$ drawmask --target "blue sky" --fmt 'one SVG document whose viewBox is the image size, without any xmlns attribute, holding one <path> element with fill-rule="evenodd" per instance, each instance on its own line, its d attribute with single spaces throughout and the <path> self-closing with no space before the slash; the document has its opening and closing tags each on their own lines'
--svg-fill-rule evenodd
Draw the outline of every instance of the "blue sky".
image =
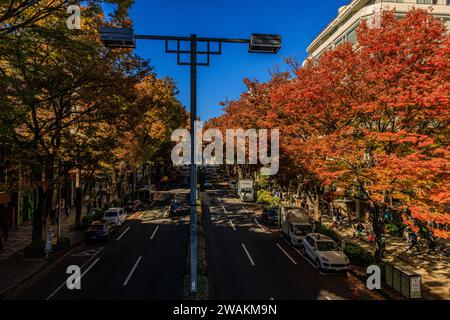
<svg viewBox="0 0 450 320">
<path fill-rule="evenodd" d="M 283 46 L 278 55 L 268 55 L 248 54 L 246 45 L 238 44 L 224 44 L 222 56 L 212 56 L 211 67 L 198 67 L 198 115 L 204 120 L 221 115 L 222 109 L 219 103 L 227 99 L 236 99 L 246 89 L 241 80 L 248 78 L 265 81 L 270 78 L 269 71 L 275 68 L 288 69 L 281 58 L 286 57 L 294 57 L 301 63 L 306 56 L 306 48 L 315 37 L 336 15 L 339 7 L 351 1 L 345 0 L 307 1 L 302 0 L 136 0 L 130 13 L 134 23 L 135 32 L 139 34 L 188 36 L 194 33 L 201 37 L 221 37 L 248 38 L 251 33 L 280 33 L 283 37 Z M 138 40 L 136 52 L 141 56 L 150 60 L 159 76 L 171 76 L 176 82 L 180 91 L 179 100 L 189 109 L 189 66 L 177 66 L 176 55 L 164 53 L 164 42 Z"/>
</svg>

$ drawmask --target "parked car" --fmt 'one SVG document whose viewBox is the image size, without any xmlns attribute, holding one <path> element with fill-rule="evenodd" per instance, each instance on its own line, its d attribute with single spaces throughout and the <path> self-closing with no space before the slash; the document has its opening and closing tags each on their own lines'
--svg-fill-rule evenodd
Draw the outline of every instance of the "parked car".
<svg viewBox="0 0 450 320">
<path fill-rule="evenodd" d="M 262 218 L 267 224 L 272 225 L 277 225 L 279 220 L 279 208 L 273 207 L 266 207 L 263 209 Z"/>
<path fill-rule="evenodd" d="M 121 225 L 126 221 L 127 215 L 125 209 L 121 208 L 109 208 L 104 214 L 103 220 L 110 221 L 114 223 L 116 225 Z"/>
<path fill-rule="evenodd" d="M 191 207 L 190 206 L 187 202 L 177 200 L 173 200 L 170 206 L 169 215 L 172 216 L 180 216 L 189 215 Z"/>
<path fill-rule="evenodd" d="M 315 263 L 316 267 L 320 270 L 326 270 L 343 271 L 348 269 L 350 264 L 348 258 L 339 246 L 329 237 L 322 234 L 315 233 L 309 234 L 303 239 L 303 249 L 306 255 Z"/>
<path fill-rule="evenodd" d="M 104 240 L 108 240 L 114 231 L 116 227 L 116 226 L 113 222 L 109 221 L 96 221 L 92 223 L 92 224 L 86 232 L 85 235 L 85 240 L 87 241 Z"/>
<path fill-rule="evenodd" d="M 125 210 L 128 212 L 134 212 L 139 211 L 143 209 L 143 202 L 139 200 L 135 200 L 127 202 L 126 207 L 125 205 Z"/>
</svg>

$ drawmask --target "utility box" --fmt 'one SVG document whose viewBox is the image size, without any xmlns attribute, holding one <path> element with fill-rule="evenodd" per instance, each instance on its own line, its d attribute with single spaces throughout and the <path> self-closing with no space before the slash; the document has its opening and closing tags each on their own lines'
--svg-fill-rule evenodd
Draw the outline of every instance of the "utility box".
<svg viewBox="0 0 450 320">
<path fill-rule="evenodd" d="M 387 285 L 408 299 L 422 299 L 422 276 L 412 271 L 406 270 L 406 268 L 402 268 L 388 263 L 384 263 L 384 281 L 386 285 Z"/>
</svg>

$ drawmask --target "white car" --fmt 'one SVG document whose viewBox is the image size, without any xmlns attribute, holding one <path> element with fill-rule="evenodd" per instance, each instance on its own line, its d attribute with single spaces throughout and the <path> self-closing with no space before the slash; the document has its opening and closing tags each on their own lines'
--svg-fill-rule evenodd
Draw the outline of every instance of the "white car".
<svg viewBox="0 0 450 320">
<path fill-rule="evenodd" d="M 339 247 L 330 237 L 320 234 L 316 233 L 312 233 L 307 235 L 303 240 L 303 249 L 306 255 L 315 263 L 316 267 L 320 270 L 326 270 L 343 271 L 348 269 L 350 264 L 348 258 L 345 254 Z"/>
<path fill-rule="evenodd" d="M 127 218 L 127 214 L 124 208 L 110 208 L 104 213 L 104 217 L 103 220 L 109 221 L 113 223 L 118 226 L 122 225 L 126 220 Z"/>
</svg>

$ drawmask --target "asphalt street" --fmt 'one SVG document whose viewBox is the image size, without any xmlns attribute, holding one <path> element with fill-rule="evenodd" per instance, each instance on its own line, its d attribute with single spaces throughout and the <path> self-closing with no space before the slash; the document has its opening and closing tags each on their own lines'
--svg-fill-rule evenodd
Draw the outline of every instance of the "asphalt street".
<svg viewBox="0 0 450 320">
<path fill-rule="evenodd" d="M 253 204 L 244 204 L 229 191 L 220 186 L 217 191 L 209 190 L 201 194 L 206 223 L 206 236 L 208 263 L 214 299 L 223 300 L 334 300 L 357 299 L 374 299 L 374 294 L 365 289 L 360 281 L 347 273 L 327 273 L 321 272 L 295 248 L 283 240 L 275 228 L 267 226 L 260 218 L 258 208 Z"/>
<path fill-rule="evenodd" d="M 158 191 L 149 209 L 129 215 L 127 221 L 117 229 L 110 240 L 93 244 L 84 244 L 12 294 L 6 299 L 41 300 L 177 300 L 182 298 L 184 271 L 188 250 L 189 217 L 169 217 L 169 207 L 172 199 L 185 200 L 190 189 L 181 189 L 180 185 L 172 185 L 164 191 Z M 277 229 L 264 223 L 260 218 L 261 208 L 253 203 L 242 203 L 219 177 L 211 189 L 200 193 L 205 224 L 206 249 L 212 298 L 218 300 L 336 300 L 380 299 L 377 295 L 365 288 L 361 282 L 349 273 L 321 272 L 298 250 L 281 238 Z M 68 266 L 81 266 L 81 290 L 68 290 L 66 283 Z"/>
<path fill-rule="evenodd" d="M 168 217 L 170 201 L 174 198 L 185 198 L 189 190 L 175 188 L 157 192 L 149 210 L 130 214 L 126 222 L 116 230 L 110 240 L 93 244 L 85 244 L 69 256 L 65 257 L 48 271 L 39 276 L 17 293 L 7 298 L 12 299 L 37 300 L 175 300 L 181 298 L 186 255 L 187 251 L 188 227 L 189 222 L 188 217 Z M 69 276 L 66 272 L 70 265 L 76 265 L 81 267 L 81 290 L 69 290 L 65 282 Z"/>
</svg>

